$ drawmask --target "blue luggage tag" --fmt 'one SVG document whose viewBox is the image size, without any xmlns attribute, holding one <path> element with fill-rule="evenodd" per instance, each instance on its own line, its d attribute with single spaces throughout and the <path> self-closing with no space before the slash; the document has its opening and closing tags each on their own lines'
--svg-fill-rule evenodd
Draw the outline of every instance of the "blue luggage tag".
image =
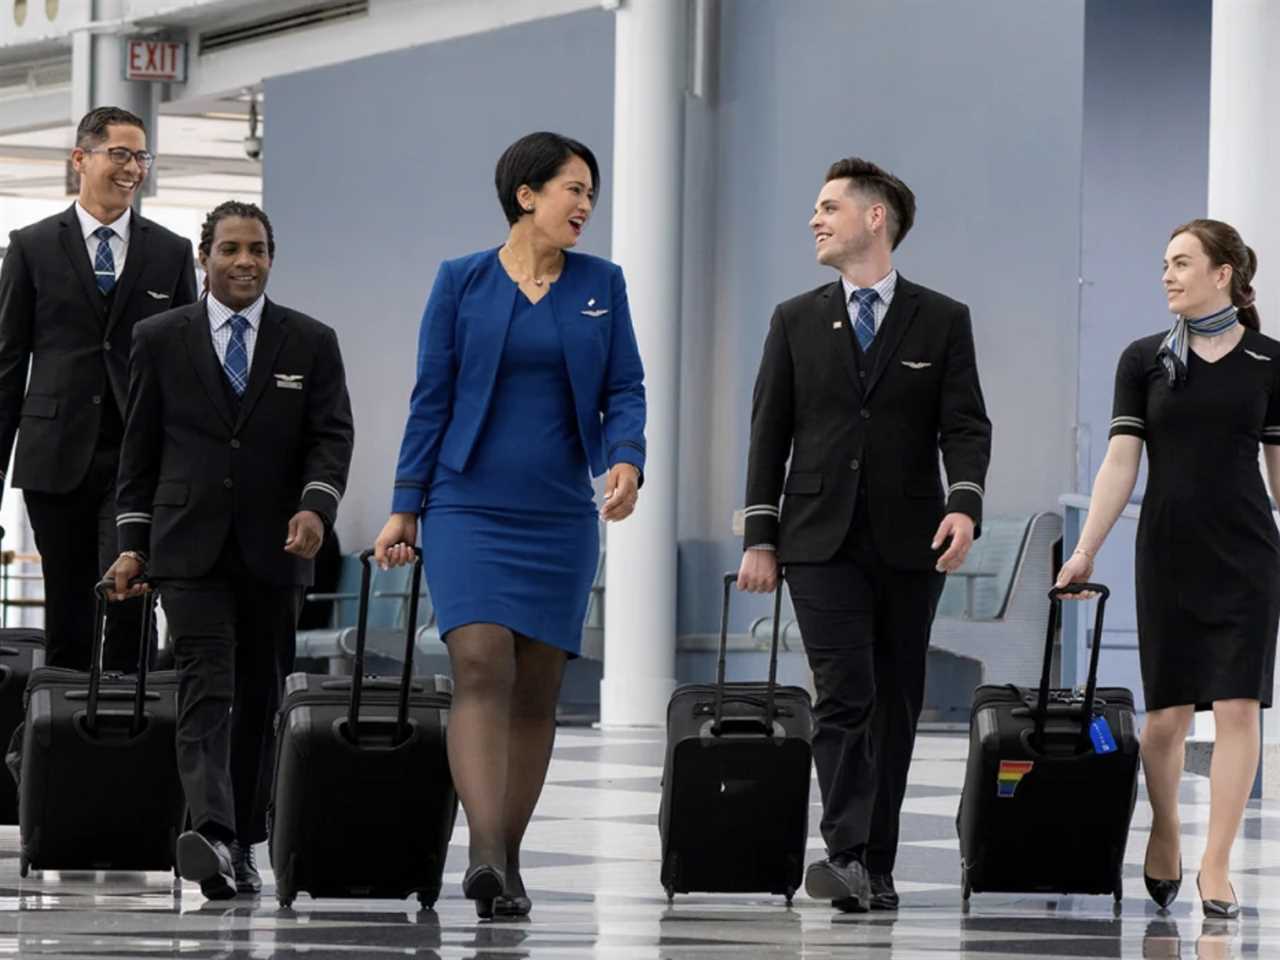
<svg viewBox="0 0 1280 960">
<path fill-rule="evenodd" d="M 1118 749 L 1115 739 L 1104 715 L 1099 714 L 1092 717 L 1090 724 L 1089 731 L 1090 738 L 1096 753 L 1102 755 L 1114 752 Z"/>
</svg>

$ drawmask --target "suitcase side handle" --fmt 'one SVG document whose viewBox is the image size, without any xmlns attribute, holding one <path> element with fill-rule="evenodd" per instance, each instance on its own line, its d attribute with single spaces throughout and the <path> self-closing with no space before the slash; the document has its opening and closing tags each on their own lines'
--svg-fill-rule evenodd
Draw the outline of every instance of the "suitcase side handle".
<svg viewBox="0 0 1280 960">
<path fill-rule="evenodd" d="M 1110 595 L 1110 589 L 1104 584 L 1089 582 L 1076 582 L 1061 588 L 1055 587 L 1048 592 L 1050 609 L 1047 621 L 1044 655 L 1035 715 L 1035 737 L 1037 741 L 1043 739 L 1045 722 L 1048 715 L 1048 706 L 1053 645 L 1056 628 L 1061 618 L 1061 605 L 1064 597 L 1089 592 L 1098 594 L 1089 669 L 1083 702 L 1081 734 L 1082 742 L 1087 745 L 1089 741 L 1089 727 L 1097 686 L 1097 678 L 1106 603 Z"/>
<path fill-rule="evenodd" d="M 90 663 L 85 726 L 90 734 L 96 733 L 98 704 L 100 693 L 105 632 L 105 623 L 110 594 L 116 589 L 114 579 L 104 579 L 94 586 L 97 603 Z M 138 647 L 138 666 L 131 731 L 131 735 L 137 735 L 143 727 L 146 697 L 146 685 L 151 635 L 154 615 L 155 593 L 149 590 L 142 595 L 143 611 Z M 132 581 L 129 586 L 150 581 L 140 577 Z"/>
<path fill-rule="evenodd" d="M 359 745 L 359 712 L 365 672 L 364 667 L 372 577 L 372 561 L 375 551 L 368 548 L 359 554 L 362 574 L 357 621 L 356 647 L 348 713 L 348 728 L 353 743 Z M 402 740 L 409 736 L 408 708 L 412 684 L 412 674 L 420 591 L 418 587 L 422 575 L 423 555 L 421 548 L 413 545 L 414 560 L 408 592 L 409 608 L 406 620 L 405 650 L 396 723 L 397 739 Z"/>
<path fill-rule="evenodd" d="M 723 724 L 723 713 L 728 625 L 731 597 L 738 576 L 736 572 L 726 572 L 723 577 L 723 598 L 719 642 L 715 707 L 711 730 L 714 735 L 719 735 Z M 780 620 L 783 580 L 780 575 L 775 592 L 768 682 L 764 715 L 766 724 L 771 725 L 775 716 L 776 682 L 780 629 Z"/>
</svg>

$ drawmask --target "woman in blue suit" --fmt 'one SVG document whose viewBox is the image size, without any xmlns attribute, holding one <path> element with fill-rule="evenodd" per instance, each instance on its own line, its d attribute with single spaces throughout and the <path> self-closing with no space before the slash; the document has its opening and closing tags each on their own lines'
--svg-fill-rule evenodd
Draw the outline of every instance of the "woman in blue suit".
<svg viewBox="0 0 1280 960">
<path fill-rule="evenodd" d="M 376 541 L 376 556 L 383 568 L 410 563 L 420 521 L 427 580 L 451 661 L 455 695 L 448 728 L 449 762 L 470 830 L 470 863 L 462 885 L 481 917 L 527 914 L 531 906 L 518 870 L 521 841 L 543 785 L 554 739 L 555 707 L 566 657 L 576 656 L 599 551 L 597 514 L 590 477 L 608 472 L 601 517 L 621 521 L 635 509 L 645 457 L 643 374 L 620 267 L 603 259 L 571 252 L 590 216 L 600 182 L 596 158 L 583 144 L 553 133 L 534 133 L 509 146 L 498 162 L 494 179 L 511 230 L 503 246 L 442 263 L 425 310 L 419 340 L 417 375 L 398 463 L 390 517 Z"/>
</svg>

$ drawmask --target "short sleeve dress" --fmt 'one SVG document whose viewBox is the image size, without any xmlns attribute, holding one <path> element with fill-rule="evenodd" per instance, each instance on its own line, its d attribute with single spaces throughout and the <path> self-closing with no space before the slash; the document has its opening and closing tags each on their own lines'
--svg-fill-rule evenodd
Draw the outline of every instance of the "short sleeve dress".
<svg viewBox="0 0 1280 960">
<path fill-rule="evenodd" d="M 1111 436 L 1132 435 L 1145 441 L 1150 470 L 1140 515 L 1135 554 L 1139 653 L 1147 710 L 1188 704 L 1205 711 L 1218 699 L 1255 699 L 1270 707 L 1280 608 L 1280 540 L 1259 464 L 1259 443 L 1280 444 L 1280 343 L 1248 328 L 1235 348 L 1216 362 L 1207 362 L 1188 350 L 1187 378 L 1172 389 L 1157 354 L 1165 334 L 1138 339 L 1125 350 L 1118 365 Z"/>
</svg>

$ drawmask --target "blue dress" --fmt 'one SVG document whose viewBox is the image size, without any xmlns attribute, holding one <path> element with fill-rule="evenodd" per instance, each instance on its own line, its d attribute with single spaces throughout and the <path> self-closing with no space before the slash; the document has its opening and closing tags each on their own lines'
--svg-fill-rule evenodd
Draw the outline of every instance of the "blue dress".
<svg viewBox="0 0 1280 960">
<path fill-rule="evenodd" d="M 574 655 L 579 654 L 583 621 L 598 560 L 599 532 L 588 461 L 575 416 L 574 398 L 550 294 L 534 304 L 518 291 L 486 418 L 463 473 L 436 462 L 421 521 L 425 570 L 442 637 L 457 627 L 476 622 L 495 623 Z"/>
</svg>

